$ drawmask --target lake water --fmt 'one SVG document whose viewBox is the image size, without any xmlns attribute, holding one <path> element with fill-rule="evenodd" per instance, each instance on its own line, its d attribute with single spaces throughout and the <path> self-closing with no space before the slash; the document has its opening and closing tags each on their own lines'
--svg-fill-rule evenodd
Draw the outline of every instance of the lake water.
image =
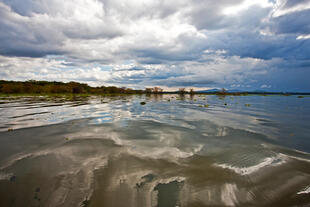
<svg viewBox="0 0 310 207">
<path fill-rule="evenodd" d="M 99 96 L 66 98 L 62 97 L 30 97 L 0 98 L 0 207 L 15 206 L 75 206 L 111 207 L 118 206 L 132 207 L 157 206 L 162 207 L 183 206 L 310 206 L 310 97 L 299 98 L 295 96 L 228 96 L 202 95 L 188 96 L 168 95 L 142 96 L 101 97 Z"/>
</svg>

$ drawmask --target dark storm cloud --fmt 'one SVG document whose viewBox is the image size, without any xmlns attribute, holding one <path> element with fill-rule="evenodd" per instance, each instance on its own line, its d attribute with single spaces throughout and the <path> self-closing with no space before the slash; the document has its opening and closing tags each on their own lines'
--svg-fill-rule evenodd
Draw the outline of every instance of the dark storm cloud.
<svg viewBox="0 0 310 207">
<path fill-rule="evenodd" d="M 262 36 L 256 33 L 257 32 L 251 33 L 252 32 L 242 33 L 238 32 L 236 33 L 232 32 L 231 34 L 224 34 L 221 36 L 214 37 L 218 42 L 210 47 L 221 49 L 219 48 L 223 48 L 228 51 L 226 55 L 236 55 L 242 57 L 250 57 L 254 58 L 265 59 L 280 58 L 289 59 L 293 57 L 297 59 L 310 59 L 310 40 L 296 40 L 296 35 L 290 35 L 277 37 L 273 36 Z"/>
<path fill-rule="evenodd" d="M 286 59 L 310 59 L 310 43 L 309 39 L 303 40 L 296 40 L 297 37 L 302 34 L 310 34 L 310 24 L 308 20 L 310 17 L 310 10 L 306 10 L 292 13 L 278 17 L 270 17 L 266 22 L 266 18 L 270 12 L 271 8 L 260 8 L 257 6 L 253 6 L 244 12 L 240 12 L 239 16 L 228 19 L 231 23 L 227 30 L 223 32 L 215 31 L 208 32 L 209 36 L 209 40 L 206 47 L 210 49 L 220 50 L 223 49 L 227 51 L 225 55 L 229 56 L 236 55 L 242 57 L 247 57 L 263 59 L 281 58 Z M 263 34 L 265 32 L 268 34 Z"/>
<path fill-rule="evenodd" d="M 284 5 L 283 8 L 288 9 L 286 8 L 291 8 L 296 6 L 306 4 L 304 3 L 309 3 L 309 0 L 286 0 Z"/>
<path fill-rule="evenodd" d="M 310 34 L 310 20 L 309 22 L 310 16 L 310 9 L 309 9 L 302 11 L 298 12 L 294 12 L 283 16 L 278 17 L 273 19 L 273 29 L 276 33 L 281 34 L 288 34 L 286 33 L 293 34 Z"/>
</svg>

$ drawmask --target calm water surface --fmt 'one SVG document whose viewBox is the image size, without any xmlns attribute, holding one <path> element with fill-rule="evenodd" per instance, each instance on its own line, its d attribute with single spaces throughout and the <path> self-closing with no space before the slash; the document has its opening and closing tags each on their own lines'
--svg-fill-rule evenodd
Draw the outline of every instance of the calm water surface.
<svg viewBox="0 0 310 207">
<path fill-rule="evenodd" d="M 160 95 L 154 96 L 90 97 L 30 97 L 0 98 L 0 207 L 13 206 L 79 206 L 107 207 L 121 206 L 132 207 L 156 206 L 160 207 L 185 206 L 310 206 L 310 97 L 299 98 L 295 96 L 229 96 L 223 97 L 208 95 L 194 96 Z M 140 105 L 143 100 L 147 105 Z"/>
</svg>

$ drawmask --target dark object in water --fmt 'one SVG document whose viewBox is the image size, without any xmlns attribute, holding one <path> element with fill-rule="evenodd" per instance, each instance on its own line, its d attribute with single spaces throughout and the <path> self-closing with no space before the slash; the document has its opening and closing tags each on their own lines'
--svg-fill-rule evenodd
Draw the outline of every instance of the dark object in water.
<svg viewBox="0 0 310 207">
<path fill-rule="evenodd" d="M 13 128 L 8 128 L 8 131 L 13 131 Z"/>
<path fill-rule="evenodd" d="M 15 182 L 16 180 L 16 176 L 12 175 L 14 176 L 11 176 L 9 180 L 11 181 L 9 182 Z"/>
<path fill-rule="evenodd" d="M 147 103 L 145 102 L 140 102 L 141 105 L 145 105 Z"/>
<path fill-rule="evenodd" d="M 80 206 L 82 207 L 86 207 L 89 206 L 90 202 L 90 200 L 85 199 L 81 204 Z"/>
<path fill-rule="evenodd" d="M 180 206 L 179 195 L 183 185 L 183 181 L 180 182 L 175 180 L 176 181 L 174 181 L 167 183 L 159 183 L 159 184 L 155 186 L 154 191 L 156 191 L 158 192 L 158 196 L 157 203 L 158 201 L 158 206 Z"/>
<path fill-rule="evenodd" d="M 38 201 L 42 200 L 37 196 L 39 195 L 35 194 L 33 199 Z"/>
<path fill-rule="evenodd" d="M 296 98 L 304 98 L 304 96 L 299 96 Z"/>
<path fill-rule="evenodd" d="M 155 177 L 153 174 L 148 174 L 142 177 L 141 178 L 141 182 L 137 183 L 136 184 L 136 188 L 141 188 L 146 184 L 152 181 Z"/>
</svg>

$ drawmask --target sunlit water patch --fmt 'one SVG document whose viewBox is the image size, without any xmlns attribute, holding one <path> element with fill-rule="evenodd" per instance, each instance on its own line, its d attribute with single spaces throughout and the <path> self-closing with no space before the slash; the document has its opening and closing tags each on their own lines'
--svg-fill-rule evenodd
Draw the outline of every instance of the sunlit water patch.
<svg viewBox="0 0 310 207">
<path fill-rule="evenodd" d="M 310 205 L 309 189 L 310 183 L 310 131 L 309 127 L 310 119 L 309 98 L 299 99 L 295 96 L 185 96 L 169 95 L 102 97 L 36 97 L 2 98 L 0 106 L 0 206 L 160 206 L 299 206 Z"/>
</svg>

